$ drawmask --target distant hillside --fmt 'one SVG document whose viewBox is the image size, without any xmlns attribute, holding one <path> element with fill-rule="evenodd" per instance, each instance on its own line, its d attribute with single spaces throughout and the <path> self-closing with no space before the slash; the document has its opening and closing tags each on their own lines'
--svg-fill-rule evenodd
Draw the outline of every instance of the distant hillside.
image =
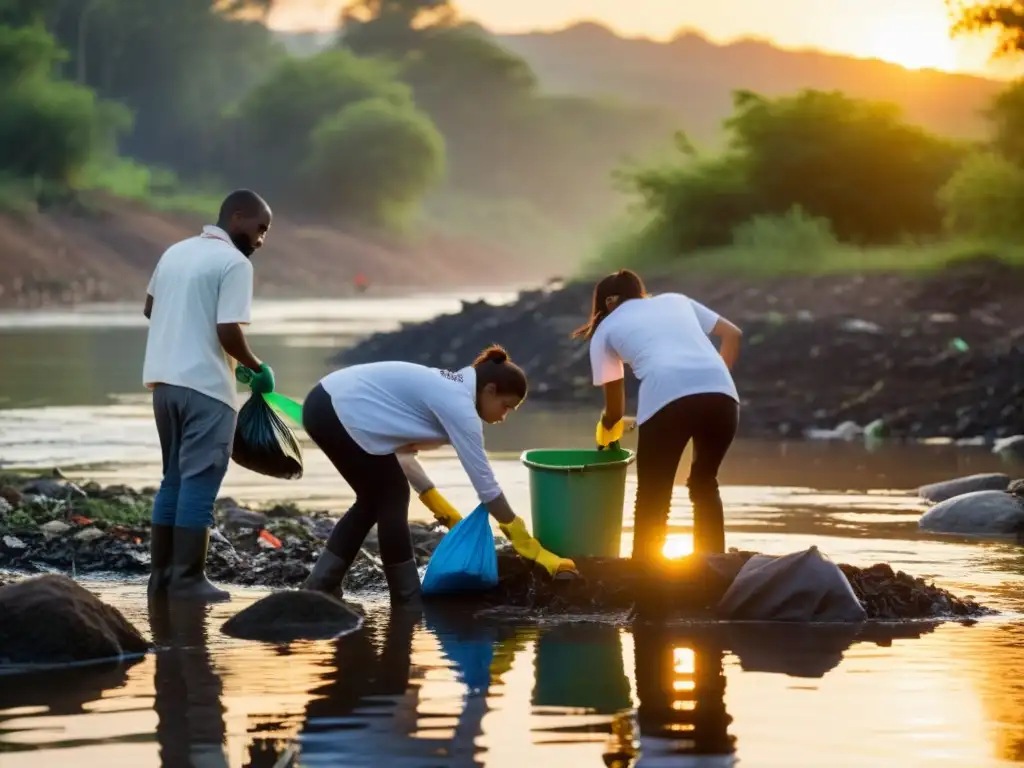
<svg viewBox="0 0 1024 768">
<path fill-rule="evenodd" d="M 801 88 L 836 89 L 856 97 L 896 102 L 910 120 L 942 134 L 966 138 L 980 137 L 986 128 L 982 111 L 1005 84 L 980 77 L 927 71 L 909 71 L 895 64 L 816 52 L 784 50 L 764 41 L 748 40 L 718 46 L 695 33 L 683 34 L 669 42 L 624 38 L 595 23 L 581 23 L 559 31 L 495 35 L 495 39 L 530 62 L 546 91 L 563 94 L 608 95 L 626 101 L 668 108 L 680 117 L 680 125 L 698 143 L 712 143 L 720 134 L 721 121 L 732 113 L 731 94 L 735 89 L 747 89 L 770 96 L 791 93 Z M 332 42 L 330 33 L 281 33 L 281 39 L 294 54 L 311 54 Z"/>
<path fill-rule="evenodd" d="M 624 38 L 595 23 L 582 23 L 556 32 L 498 35 L 495 39 L 530 62 L 546 89 L 560 93 L 605 94 L 668 108 L 680 115 L 681 125 L 696 141 L 711 141 L 719 134 L 721 121 L 732 113 L 731 92 L 743 88 L 769 96 L 787 94 L 802 88 L 840 90 L 855 97 L 895 102 L 902 106 L 908 119 L 942 134 L 965 138 L 982 136 L 986 126 L 981 112 L 1006 84 L 985 78 L 928 71 L 909 71 L 895 64 L 816 52 L 783 50 L 765 41 L 747 40 L 719 46 L 694 33 L 683 34 L 668 43 Z"/>
</svg>

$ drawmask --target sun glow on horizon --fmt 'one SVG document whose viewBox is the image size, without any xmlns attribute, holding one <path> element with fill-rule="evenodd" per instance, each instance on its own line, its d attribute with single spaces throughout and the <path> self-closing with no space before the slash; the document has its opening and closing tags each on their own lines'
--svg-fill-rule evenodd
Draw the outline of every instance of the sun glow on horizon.
<svg viewBox="0 0 1024 768">
<path fill-rule="evenodd" d="M 912 70 L 931 69 L 953 72 L 961 69 L 959 45 L 949 35 L 949 22 L 943 13 L 930 14 L 922 13 L 895 13 L 874 21 L 871 28 L 870 55 Z"/>
</svg>

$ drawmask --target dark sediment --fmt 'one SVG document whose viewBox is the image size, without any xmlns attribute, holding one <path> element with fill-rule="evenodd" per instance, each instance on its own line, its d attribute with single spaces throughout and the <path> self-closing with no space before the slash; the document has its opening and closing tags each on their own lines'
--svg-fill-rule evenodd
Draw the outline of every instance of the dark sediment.
<svg viewBox="0 0 1024 768">
<path fill-rule="evenodd" d="M 807 429 L 831 429 L 848 420 L 862 426 L 881 420 L 886 434 L 895 437 L 1000 437 L 1024 432 L 1024 306 L 1018 298 L 1024 288 L 1024 271 L 980 260 L 927 278 L 887 275 L 784 278 L 756 283 L 720 278 L 650 280 L 650 291 L 681 290 L 743 326 L 745 342 L 735 374 L 743 405 L 740 433 L 745 436 L 803 435 Z M 600 407 L 600 391 L 592 386 L 586 343 L 569 339 L 570 331 L 588 316 L 591 284 L 571 284 L 560 290 L 525 292 L 509 307 L 466 303 L 461 312 L 375 336 L 337 356 L 336 363 L 350 364 L 396 359 L 443 367 L 465 366 L 486 344 L 503 343 L 530 376 L 530 401 Z M 627 393 L 635 409 L 636 381 L 627 375 Z M 963 352 L 953 342 L 959 338 L 969 345 Z"/>
<path fill-rule="evenodd" d="M 362 617 L 349 608 L 342 602 L 322 593 L 291 590 L 272 594 L 260 600 L 236 614 L 223 625 L 222 632 L 235 638 L 271 642 L 287 642 L 299 639 L 329 639 L 358 630 L 363 625 Z"/>
<path fill-rule="evenodd" d="M 0 507 L 0 568 L 35 573 L 45 568 L 79 573 L 110 572 L 141 577 L 149 571 L 149 522 L 152 494 L 122 487 L 76 486 L 56 476 L 44 489 L 50 497 L 25 492 L 38 478 L 0 477 L 0 497 L 7 499 Z M 579 579 L 552 580 L 545 571 L 516 556 L 505 541 L 499 538 L 499 586 L 474 603 L 535 616 L 626 613 L 636 606 L 640 597 L 655 596 L 681 615 L 706 616 L 752 553 L 735 552 L 706 560 L 690 557 L 668 564 L 664 573 L 654 578 L 636 570 L 630 560 L 578 559 Z M 308 512 L 283 504 L 262 511 L 246 510 L 229 498 L 217 502 L 217 526 L 211 538 L 207 572 L 213 580 L 228 584 L 296 589 L 306 579 L 335 522 L 326 512 Z M 840 565 L 871 619 L 913 619 L 981 616 L 989 610 L 882 564 L 867 569 Z M 347 594 L 386 589 L 375 537 L 372 533 L 344 582 Z M 425 566 L 445 532 L 432 526 L 411 524 L 417 565 Z M 298 610 L 295 624 L 303 624 L 305 603 L 290 606 L 273 602 L 259 610 Z"/>
</svg>

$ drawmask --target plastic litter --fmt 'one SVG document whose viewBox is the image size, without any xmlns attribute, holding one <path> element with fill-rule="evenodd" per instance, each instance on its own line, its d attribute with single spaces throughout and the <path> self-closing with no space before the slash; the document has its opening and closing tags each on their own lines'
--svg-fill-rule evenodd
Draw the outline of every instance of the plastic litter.
<svg viewBox="0 0 1024 768">
<path fill-rule="evenodd" d="M 486 508 L 482 504 L 457 524 L 441 541 L 430 560 L 422 582 L 422 590 L 425 595 L 483 592 L 495 587 L 498 582 L 497 554 Z"/>
<path fill-rule="evenodd" d="M 721 619 L 756 621 L 837 622 L 860 622 L 866 620 L 867 614 L 847 578 L 837 565 L 813 546 L 806 550 L 781 556 L 755 555 L 748 560 L 718 604 L 716 612 Z"/>
<path fill-rule="evenodd" d="M 232 451 L 232 459 L 239 465 L 256 473 L 281 479 L 297 479 L 303 476 L 303 463 L 301 450 L 295 436 L 289 427 L 275 411 L 265 395 L 252 394 L 239 411 Z"/>
</svg>

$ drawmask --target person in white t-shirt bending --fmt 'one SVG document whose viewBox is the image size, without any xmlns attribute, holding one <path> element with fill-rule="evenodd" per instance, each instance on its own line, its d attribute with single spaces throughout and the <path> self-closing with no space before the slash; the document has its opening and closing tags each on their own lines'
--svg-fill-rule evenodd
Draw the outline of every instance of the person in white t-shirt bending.
<svg viewBox="0 0 1024 768">
<path fill-rule="evenodd" d="M 596 429 L 599 448 L 621 438 L 625 408 L 624 363 L 629 365 L 640 383 L 636 424 L 639 428 L 633 557 L 657 561 L 664 546 L 671 496 L 678 464 L 689 441 L 694 441 L 693 459 L 687 484 L 693 508 L 693 539 L 695 552 L 724 552 L 724 514 L 717 481 L 718 470 L 735 437 L 739 416 L 739 396 L 730 372 L 738 356 L 741 330 L 708 308 L 682 294 L 668 293 L 649 298 L 639 275 L 623 269 L 600 280 L 594 289 L 591 319 L 573 335 L 589 339 L 594 386 L 604 387 L 605 407 Z M 720 351 L 716 350 L 709 335 L 720 337 Z"/>
<path fill-rule="evenodd" d="M 269 206 L 254 192 L 239 189 L 222 202 L 217 226 L 206 226 L 201 234 L 173 245 L 160 257 L 149 284 L 144 312 L 149 322 L 143 375 L 144 385 L 153 391 L 153 407 L 163 458 L 163 478 L 154 503 L 151 534 L 151 560 L 150 595 L 166 592 L 176 596 L 198 598 L 209 601 L 230 599 L 228 593 L 213 586 L 204 575 L 213 505 L 229 465 L 237 413 L 236 383 L 230 359 L 255 372 L 249 386 L 256 392 L 272 392 L 274 387 L 273 371 L 251 351 L 241 326 L 250 323 L 254 273 L 249 257 L 262 246 L 272 221 Z"/>
<path fill-rule="evenodd" d="M 527 393 L 527 377 L 501 347 L 493 346 L 483 351 L 471 365 L 454 372 L 405 362 L 391 361 L 352 366 L 329 374 L 310 392 L 303 405 L 303 426 L 314 443 L 321 448 L 356 494 L 355 502 L 337 524 L 303 588 L 341 595 L 341 583 L 371 528 L 376 524 L 380 549 L 392 603 L 418 601 L 420 585 L 408 523 L 411 484 L 438 521 L 451 529 L 462 517 L 440 494 L 414 457 L 417 451 L 451 443 L 479 498 L 519 554 L 545 567 L 551 575 L 575 570 L 575 564 L 546 550 L 527 532 L 523 520 L 514 514 L 497 482 L 485 452 L 482 423 L 497 424 L 520 405 Z"/>
</svg>

